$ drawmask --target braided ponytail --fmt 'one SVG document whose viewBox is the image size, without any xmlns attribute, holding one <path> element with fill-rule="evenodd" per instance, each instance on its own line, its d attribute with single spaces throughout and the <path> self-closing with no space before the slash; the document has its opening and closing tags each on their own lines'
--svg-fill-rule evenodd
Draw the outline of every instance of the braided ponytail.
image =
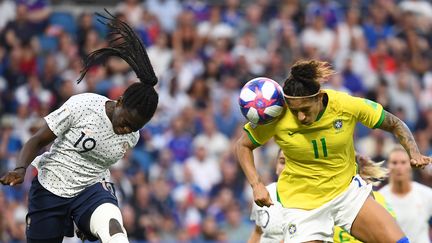
<svg viewBox="0 0 432 243">
<path fill-rule="evenodd" d="M 102 48 L 94 51 L 84 58 L 84 67 L 77 82 L 80 83 L 88 71 L 91 66 L 104 61 L 109 57 L 116 56 L 121 58 L 128 63 L 135 73 L 140 82 L 132 84 L 127 88 L 122 97 L 123 104 L 125 108 L 138 111 L 146 120 L 150 120 L 156 110 L 158 102 L 158 95 L 154 87 L 158 81 L 145 48 L 140 39 L 129 25 L 115 17 L 105 9 L 107 16 L 97 13 L 99 22 L 109 27 L 110 31 L 108 35 L 108 47 Z"/>
</svg>

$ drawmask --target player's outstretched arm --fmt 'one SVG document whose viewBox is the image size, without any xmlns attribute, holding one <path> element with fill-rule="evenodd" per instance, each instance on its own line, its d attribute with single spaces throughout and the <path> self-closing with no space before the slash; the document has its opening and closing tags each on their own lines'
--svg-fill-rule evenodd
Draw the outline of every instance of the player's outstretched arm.
<svg viewBox="0 0 432 243">
<path fill-rule="evenodd" d="M 261 181 L 255 167 L 254 162 L 252 150 L 256 148 L 256 147 L 249 138 L 246 132 L 244 130 L 241 136 L 236 144 L 235 153 L 242 169 L 245 174 L 247 179 L 253 190 L 254 200 L 257 205 L 261 207 L 264 206 L 270 207 L 269 206 L 273 205 L 270 195 L 265 186 Z"/>
<path fill-rule="evenodd" d="M 412 166 L 420 167 L 422 168 L 431 163 L 431 157 L 423 156 L 420 152 L 413 136 L 406 124 L 397 117 L 389 112 L 385 111 L 385 117 L 383 122 L 379 128 L 386 131 L 390 132 L 397 138 L 399 142 L 404 148 L 410 156 Z"/>
<path fill-rule="evenodd" d="M 35 158 L 40 150 L 44 147 L 52 142 L 56 139 L 56 135 L 51 131 L 45 121 L 43 127 L 25 143 L 22 149 L 19 154 L 17 162 L 16 167 L 13 171 L 9 171 L 7 174 L 0 178 L 0 183 L 11 186 L 19 184 L 23 182 L 26 170 L 29 165 Z"/>
<path fill-rule="evenodd" d="M 248 243 L 259 243 L 261 239 L 261 235 L 263 234 L 261 227 L 260 227 L 256 225 L 255 225 L 254 229 L 251 234 L 247 242 Z"/>
</svg>

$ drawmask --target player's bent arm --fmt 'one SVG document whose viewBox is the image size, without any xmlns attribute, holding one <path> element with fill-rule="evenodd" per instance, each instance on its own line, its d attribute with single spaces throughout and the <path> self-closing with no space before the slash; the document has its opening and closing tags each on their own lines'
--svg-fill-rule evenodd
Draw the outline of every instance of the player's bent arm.
<svg viewBox="0 0 432 243">
<path fill-rule="evenodd" d="M 260 183 L 260 179 L 255 167 L 254 163 L 253 152 L 252 152 L 257 146 L 253 144 L 253 143 L 250 139 L 245 131 L 242 131 L 241 135 L 236 144 L 235 149 L 235 153 L 238 160 L 243 171 L 244 172 L 249 183 L 252 187 Z"/>
<path fill-rule="evenodd" d="M 247 179 L 253 190 L 254 198 L 255 203 L 260 207 L 266 206 L 268 207 L 272 205 L 273 203 L 270 197 L 270 195 L 265 186 L 261 181 L 257 171 L 254 164 L 253 153 L 252 151 L 257 147 L 249 138 L 246 132 L 243 131 L 240 138 L 237 142 L 235 149 L 235 153 L 242 169 L 245 174 Z"/>
<path fill-rule="evenodd" d="M 385 111 L 385 116 L 384 120 L 379 128 L 386 131 L 390 132 L 395 136 L 396 136 L 399 141 L 399 143 L 405 148 L 411 159 L 414 154 L 418 154 L 420 153 L 417 145 L 411 132 L 405 123 L 397 117 L 389 112 Z"/>
<path fill-rule="evenodd" d="M 56 139 L 56 135 L 50 129 L 45 121 L 44 124 L 24 145 L 22 149 L 19 154 L 17 162 L 17 168 L 22 167 L 27 168 L 29 165 L 35 158 L 40 150 L 52 142 Z"/>
<path fill-rule="evenodd" d="M 260 241 L 261 236 L 263 233 L 261 227 L 260 227 L 256 225 L 255 225 L 254 229 L 251 234 L 248 240 L 248 243 L 259 243 Z"/>
<path fill-rule="evenodd" d="M 22 183 L 24 179 L 26 170 L 29 165 L 34 159 L 38 154 L 41 149 L 55 140 L 56 136 L 50 129 L 45 122 L 42 128 L 25 143 L 19 154 L 17 162 L 16 167 L 13 171 L 9 171 L 7 174 L 0 178 L 0 182 L 1 184 L 13 186 Z"/>
</svg>

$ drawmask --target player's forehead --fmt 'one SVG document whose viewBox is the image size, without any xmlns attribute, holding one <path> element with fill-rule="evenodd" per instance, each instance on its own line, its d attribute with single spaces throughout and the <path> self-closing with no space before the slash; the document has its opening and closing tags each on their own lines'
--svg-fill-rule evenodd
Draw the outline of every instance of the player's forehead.
<svg viewBox="0 0 432 243">
<path fill-rule="evenodd" d="M 121 112 L 124 119 L 128 120 L 130 123 L 139 124 L 143 124 L 143 126 L 146 122 L 146 120 L 145 118 L 138 110 L 134 109 L 132 109 L 122 108 L 122 112 Z"/>
<path fill-rule="evenodd" d="M 306 98 L 304 99 L 287 99 L 287 103 L 289 108 L 291 109 L 300 110 L 309 109 L 315 106 L 316 104 L 316 99 L 310 98 Z"/>
<path fill-rule="evenodd" d="M 399 151 L 393 151 L 389 156 L 388 161 L 392 163 L 403 162 L 407 162 L 409 161 L 409 157 L 407 153 L 405 151 L 401 151 L 397 150 Z"/>
</svg>

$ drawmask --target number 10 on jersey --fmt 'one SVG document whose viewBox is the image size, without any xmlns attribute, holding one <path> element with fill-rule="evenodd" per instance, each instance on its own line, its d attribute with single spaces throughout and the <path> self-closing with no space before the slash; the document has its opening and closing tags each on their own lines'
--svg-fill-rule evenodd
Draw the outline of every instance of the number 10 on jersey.
<svg viewBox="0 0 432 243">
<path fill-rule="evenodd" d="M 325 138 L 322 138 L 319 140 L 321 144 L 320 144 L 322 148 L 322 155 L 323 157 L 327 157 L 328 156 L 326 142 Z M 317 160 L 320 156 L 318 145 L 318 143 L 316 139 L 312 140 L 312 144 L 314 152 L 314 155 Z"/>
</svg>

